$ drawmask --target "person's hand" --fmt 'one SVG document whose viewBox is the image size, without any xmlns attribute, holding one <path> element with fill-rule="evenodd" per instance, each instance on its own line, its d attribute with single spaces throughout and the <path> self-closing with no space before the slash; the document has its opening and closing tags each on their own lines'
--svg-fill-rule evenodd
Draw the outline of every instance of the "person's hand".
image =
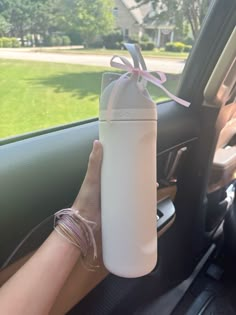
<svg viewBox="0 0 236 315">
<path fill-rule="evenodd" d="M 96 223 L 96 230 L 100 229 L 101 223 L 101 215 L 100 196 L 101 188 L 100 190 L 101 172 L 101 166 L 102 162 L 103 152 L 102 144 L 96 139 L 93 144 L 93 148 L 89 158 L 88 166 L 86 174 L 83 183 L 77 196 L 73 204 L 72 208 L 79 210 L 79 212 L 83 217 Z"/>
</svg>

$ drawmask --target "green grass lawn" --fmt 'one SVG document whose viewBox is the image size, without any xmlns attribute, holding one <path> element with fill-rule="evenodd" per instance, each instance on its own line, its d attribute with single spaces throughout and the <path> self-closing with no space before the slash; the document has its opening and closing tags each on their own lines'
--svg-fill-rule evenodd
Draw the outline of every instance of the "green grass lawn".
<svg viewBox="0 0 236 315">
<path fill-rule="evenodd" d="M 100 90 L 100 85 L 102 73 L 108 69 L 99 67 L 64 64 L 23 61 L 4 60 L 0 60 L 0 138 L 3 138 L 45 128 L 98 116 L 98 109 Z M 150 93 L 155 96 L 155 100 L 163 100 L 167 98 L 163 92 L 157 88 L 150 86 Z M 171 75 L 171 79 L 166 83 L 166 87 L 171 91 L 175 92 L 179 78 Z"/>
<path fill-rule="evenodd" d="M 56 53 L 71 54 L 83 54 L 90 55 L 88 54 L 101 55 L 107 55 L 112 56 L 116 54 L 119 55 L 123 55 L 127 56 L 130 54 L 125 50 L 119 50 L 99 49 L 65 49 L 49 48 L 43 47 L 45 48 L 36 48 L 35 51 L 46 52 Z M 168 52 L 167 52 L 163 50 L 155 49 L 152 51 L 142 51 L 142 55 L 146 57 L 154 58 L 161 57 L 159 58 L 177 59 L 186 60 L 189 54 L 189 53 Z"/>
</svg>

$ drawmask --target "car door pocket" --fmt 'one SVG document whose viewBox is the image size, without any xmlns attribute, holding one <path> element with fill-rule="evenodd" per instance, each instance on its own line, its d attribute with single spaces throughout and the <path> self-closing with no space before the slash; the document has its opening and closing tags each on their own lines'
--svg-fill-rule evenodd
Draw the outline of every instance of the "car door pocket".
<svg viewBox="0 0 236 315">
<path fill-rule="evenodd" d="M 175 218 L 175 208 L 173 203 L 171 199 L 170 198 L 166 198 L 158 203 L 157 206 L 157 229 L 158 235 L 159 237 L 171 227 L 174 222 Z"/>
</svg>

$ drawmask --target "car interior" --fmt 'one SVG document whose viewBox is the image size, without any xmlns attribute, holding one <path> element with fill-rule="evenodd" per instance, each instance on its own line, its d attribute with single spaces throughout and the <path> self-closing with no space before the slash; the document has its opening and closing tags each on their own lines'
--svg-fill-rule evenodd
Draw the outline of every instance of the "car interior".
<svg viewBox="0 0 236 315">
<path fill-rule="evenodd" d="M 154 270 L 144 277 L 128 279 L 109 274 L 103 265 L 100 257 L 100 267 L 95 271 L 83 270 L 81 278 L 76 277 L 76 270 L 69 281 L 65 292 L 60 295 L 59 300 L 50 314 L 86 315 L 137 314 L 181 315 L 214 314 L 236 314 L 236 275 L 234 270 L 236 261 L 236 200 L 235 196 L 236 182 L 236 0 L 214 0 L 211 5 L 201 31 L 185 66 L 179 87 L 178 95 L 192 104 L 188 109 L 171 101 L 157 103 L 158 119 L 157 158 L 157 181 L 159 185 L 157 192 L 157 210 L 158 262 Z M 0 266 L 0 286 L 30 257 L 52 230 L 53 212 L 71 205 L 83 181 L 93 140 L 98 138 L 98 119 L 96 118 L 2 140 L 0 147 Z"/>
</svg>

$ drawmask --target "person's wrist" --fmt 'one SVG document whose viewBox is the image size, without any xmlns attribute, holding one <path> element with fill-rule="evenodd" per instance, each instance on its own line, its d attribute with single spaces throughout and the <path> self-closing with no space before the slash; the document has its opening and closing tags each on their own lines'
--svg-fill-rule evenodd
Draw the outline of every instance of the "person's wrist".
<svg viewBox="0 0 236 315">
<path fill-rule="evenodd" d="M 49 237 L 46 242 L 50 242 L 50 246 L 47 248 L 50 248 L 50 253 L 48 253 L 48 257 L 52 257 L 52 254 L 55 259 L 55 261 L 59 261 L 64 264 L 68 261 L 75 263 L 79 260 L 82 255 L 80 249 L 69 242 L 56 231 L 54 230 Z"/>
<path fill-rule="evenodd" d="M 79 211 L 72 208 L 69 208 L 58 211 L 55 215 L 54 226 L 55 231 L 65 240 L 72 245 L 79 249 L 83 257 L 87 256 L 90 247 L 93 247 L 94 254 L 94 258 L 98 257 L 97 256 L 97 248 L 95 238 L 93 232 L 93 228 L 96 224 L 92 221 L 86 219 L 80 215 Z"/>
</svg>

